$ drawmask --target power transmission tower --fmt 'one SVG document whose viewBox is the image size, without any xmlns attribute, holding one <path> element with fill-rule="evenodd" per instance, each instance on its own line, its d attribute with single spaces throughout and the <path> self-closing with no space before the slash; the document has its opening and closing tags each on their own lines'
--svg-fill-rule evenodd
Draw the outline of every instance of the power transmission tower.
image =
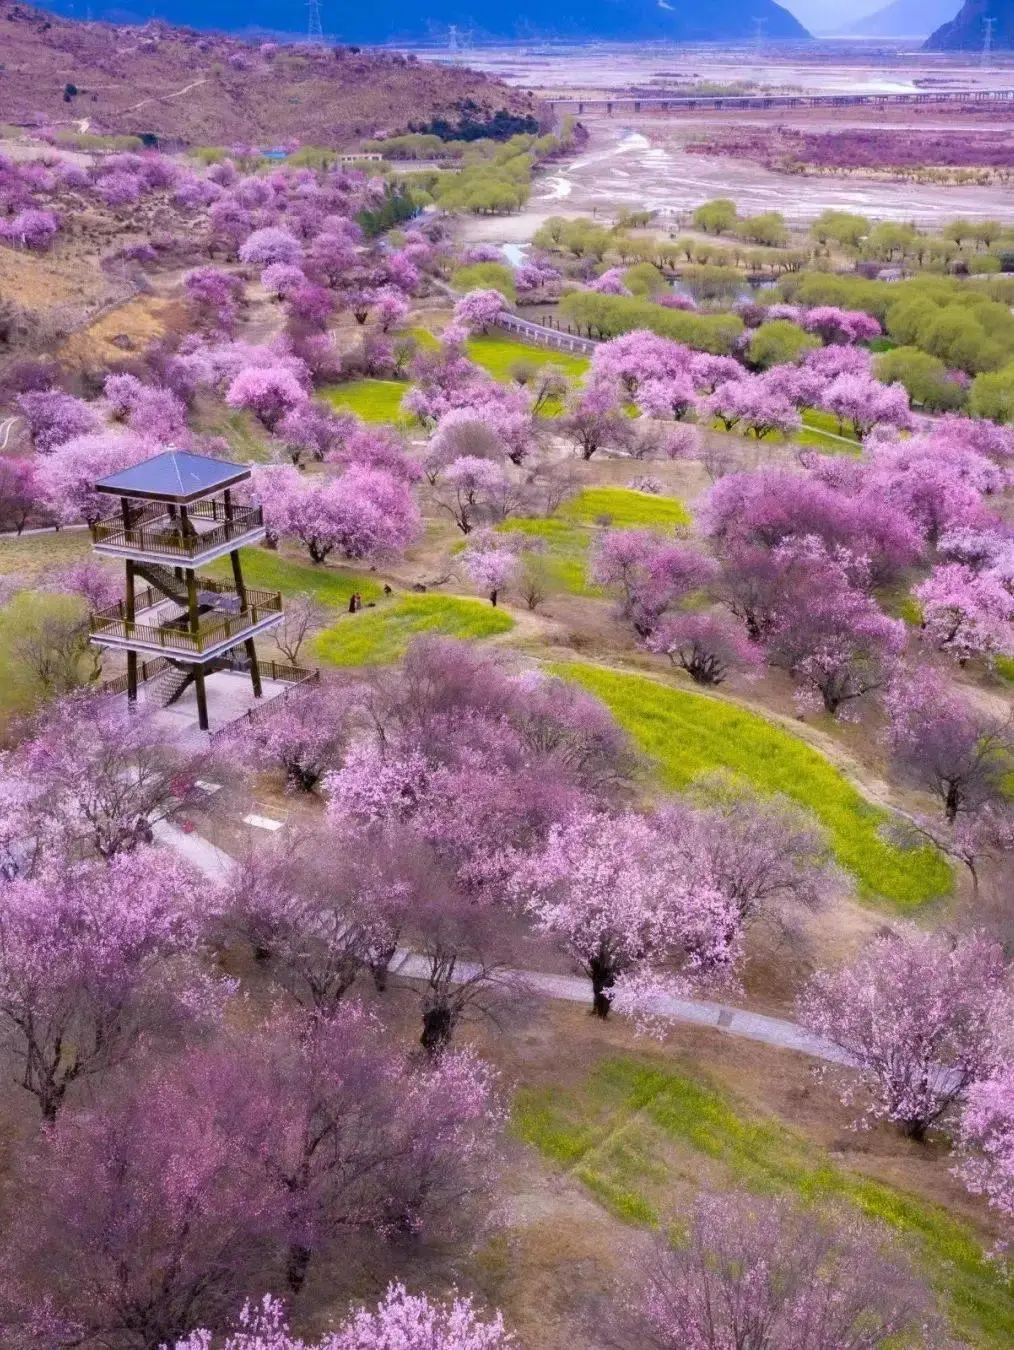
<svg viewBox="0 0 1014 1350">
<path fill-rule="evenodd" d="M 757 18 L 753 19 L 754 31 L 753 47 L 755 54 L 759 54 L 763 51 L 764 44 L 766 20 L 762 18 Z"/>
<path fill-rule="evenodd" d="M 307 0 L 308 10 L 308 42 L 315 44 L 322 44 L 324 40 L 321 18 L 320 5 L 320 0 Z"/>
<path fill-rule="evenodd" d="M 985 68 L 991 67 L 991 62 L 993 29 L 996 22 L 996 17 L 986 17 L 983 19 L 984 33 L 983 45 L 981 59 L 981 65 Z"/>
<path fill-rule="evenodd" d="M 457 63 L 460 59 L 460 51 L 458 41 L 458 30 L 457 26 L 452 24 L 449 28 L 449 52 L 453 61 Z"/>
</svg>

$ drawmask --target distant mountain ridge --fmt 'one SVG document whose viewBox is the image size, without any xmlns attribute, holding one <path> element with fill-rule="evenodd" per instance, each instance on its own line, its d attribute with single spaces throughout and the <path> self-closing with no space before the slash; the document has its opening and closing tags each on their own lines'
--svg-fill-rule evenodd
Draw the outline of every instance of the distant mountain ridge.
<svg viewBox="0 0 1014 1350">
<path fill-rule="evenodd" d="M 955 16 L 962 0 L 892 0 L 892 2 L 838 30 L 842 35 L 878 37 L 925 37 Z"/>
<path fill-rule="evenodd" d="M 412 0 L 390 0 L 382 5 L 358 7 L 332 0 L 320 0 L 323 31 L 338 41 L 369 44 L 446 41 L 452 25 L 472 39 L 528 40 L 557 38 L 567 40 L 666 40 L 693 42 L 741 40 L 753 36 L 760 22 L 766 39 L 808 39 L 809 33 L 789 10 L 771 0 L 713 0 L 705 5 L 684 0 L 516 0 L 509 6 L 476 6 L 473 0 L 431 0 L 423 6 Z M 156 17 L 169 23 L 225 32 L 249 31 L 253 27 L 280 32 L 293 32 L 295 18 L 302 19 L 303 7 L 288 0 L 263 0 L 255 6 L 236 0 L 156 0 Z M 148 7 L 133 14 L 128 4 L 91 4 L 93 16 L 116 22 L 143 23 L 152 16 Z M 54 12 L 80 18 L 86 0 L 54 0 Z"/>
<path fill-rule="evenodd" d="M 954 18 L 933 31 L 925 44 L 925 50 L 950 51 L 969 51 L 982 50 L 986 31 L 984 20 L 988 18 L 994 20 L 991 38 L 993 50 L 1014 50 L 1014 0 L 967 0 Z"/>
</svg>

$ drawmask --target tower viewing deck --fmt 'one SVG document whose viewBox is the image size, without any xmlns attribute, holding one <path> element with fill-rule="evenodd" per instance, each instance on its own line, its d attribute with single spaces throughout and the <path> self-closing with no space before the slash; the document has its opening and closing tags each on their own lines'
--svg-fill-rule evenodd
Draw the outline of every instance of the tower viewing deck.
<svg viewBox="0 0 1014 1350">
<path fill-rule="evenodd" d="M 90 615 L 91 640 L 102 647 L 125 650 L 127 657 L 126 694 L 131 703 L 138 697 L 138 654 L 147 659 L 141 675 L 150 668 L 147 658 L 156 657 L 161 680 L 171 667 L 166 703 L 176 702 L 193 684 L 200 730 L 209 731 L 206 680 L 239 645 L 244 648 L 255 700 L 262 697 L 262 683 L 254 638 L 282 622 L 282 595 L 245 586 L 239 550 L 265 538 L 262 509 L 234 504 L 231 490 L 251 477 L 247 467 L 172 449 L 95 483 L 95 491 L 119 498 L 119 512 L 92 525 L 93 548 L 103 556 L 123 558 L 126 572 L 125 598 L 113 607 Z M 232 563 L 232 583 L 199 573 L 197 568 L 228 554 Z"/>
<path fill-rule="evenodd" d="M 102 555 L 147 561 L 204 565 L 239 548 L 260 542 L 265 534 L 261 507 L 234 506 L 231 489 L 250 477 L 250 469 L 190 453 L 171 450 L 97 482 L 95 491 L 120 498 L 120 510 L 90 527 L 95 550 Z"/>
</svg>

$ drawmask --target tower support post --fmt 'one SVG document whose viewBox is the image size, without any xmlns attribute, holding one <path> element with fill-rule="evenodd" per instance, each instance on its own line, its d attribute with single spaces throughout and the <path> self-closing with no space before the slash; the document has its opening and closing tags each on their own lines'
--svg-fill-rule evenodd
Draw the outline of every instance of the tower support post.
<svg viewBox="0 0 1014 1350">
<path fill-rule="evenodd" d="M 196 637 L 199 632 L 199 617 L 196 578 L 195 569 L 189 568 L 186 571 L 186 576 L 188 603 L 188 620 L 190 632 Z"/>
<path fill-rule="evenodd" d="M 132 630 L 127 625 L 134 625 L 136 618 L 135 567 L 133 560 L 127 559 L 126 564 L 125 626 L 128 633 Z M 127 654 L 127 690 L 128 704 L 136 704 L 138 695 L 138 664 L 136 651 L 130 649 Z M 127 514 L 125 498 L 124 500 L 125 515 Z"/>
<path fill-rule="evenodd" d="M 262 697 L 262 689 L 259 665 L 254 639 L 249 637 L 244 644 L 250 667 L 251 680 L 254 697 L 258 699 Z"/>
<path fill-rule="evenodd" d="M 199 664 L 195 668 L 195 689 L 198 714 L 198 723 L 201 730 L 206 732 L 210 730 L 208 712 L 205 679 L 205 667 Z"/>
</svg>

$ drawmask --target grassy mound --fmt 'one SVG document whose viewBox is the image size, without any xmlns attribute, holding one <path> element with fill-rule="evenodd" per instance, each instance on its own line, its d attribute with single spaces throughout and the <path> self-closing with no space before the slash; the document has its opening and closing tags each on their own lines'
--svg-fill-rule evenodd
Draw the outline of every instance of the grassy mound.
<svg viewBox="0 0 1014 1350">
<path fill-rule="evenodd" d="M 903 851 L 885 842 L 878 833 L 889 814 L 867 802 L 825 756 L 768 719 L 718 699 L 678 689 L 651 679 L 574 662 L 555 666 L 557 672 L 579 683 L 602 700 L 657 767 L 661 780 L 668 789 L 683 790 L 700 774 L 717 769 L 733 771 L 762 792 L 781 792 L 811 810 L 828 831 L 838 861 L 854 875 L 865 898 L 885 900 L 900 909 L 911 909 L 949 891 L 954 878 L 943 856 L 929 847 Z"/>
<path fill-rule="evenodd" d="M 92 552 L 91 538 L 87 530 L 75 529 L 18 537 L 7 535 L 0 539 L 0 576 L 11 575 L 29 581 L 36 579 L 50 581 L 53 573 L 69 567 Z"/>
<path fill-rule="evenodd" d="M 520 360 L 540 365 L 553 364 L 571 378 L 580 377 L 588 367 L 588 359 L 518 342 L 505 336 L 491 334 L 471 339 L 466 348 L 469 357 L 499 381 L 506 382 L 511 379 L 511 367 Z M 403 423 L 409 421 L 401 411 L 401 400 L 412 385 L 408 381 L 372 379 L 367 378 L 334 385 L 321 391 L 322 397 L 336 409 L 350 411 L 365 421 Z M 413 329 L 412 334 L 423 347 L 435 345 L 435 338 L 425 330 Z M 560 408 L 552 408 L 545 411 L 558 412 Z"/>
<path fill-rule="evenodd" d="M 604 1206 L 627 1223 L 656 1226 L 672 1208 L 674 1187 L 717 1171 L 723 1185 L 788 1196 L 804 1204 L 839 1202 L 894 1230 L 905 1244 L 910 1244 L 950 1314 L 960 1335 L 975 1346 L 1009 1346 L 1014 1340 L 1014 1287 L 1003 1280 L 1001 1268 L 985 1256 L 982 1244 L 972 1228 L 931 1203 L 841 1166 L 822 1148 L 778 1120 L 751 1115 L 706 1080 L 672 1069 L 670 1061 L 626 1057 L 602 1060 L 579 1090 L 565 1091 L 558 1086 L 521 1092 L 514 1107 L 515 1133 L 555 1163 L 571 1171 Z"/>
<path fill-rule="evenodd" d="M 389 664 L 399 660 L 413 638 L 423 634 L 435 634 L 457 638 L 478 639 L 505 633 L 515 625 L 509 615 L 487 603 L 454 596 L 426 595 L 409 595 L 354 615 L 347 615 L 317 637 L 315 646 L 317 659 L 332 665 L 349 666 Z"/>
</svg>

